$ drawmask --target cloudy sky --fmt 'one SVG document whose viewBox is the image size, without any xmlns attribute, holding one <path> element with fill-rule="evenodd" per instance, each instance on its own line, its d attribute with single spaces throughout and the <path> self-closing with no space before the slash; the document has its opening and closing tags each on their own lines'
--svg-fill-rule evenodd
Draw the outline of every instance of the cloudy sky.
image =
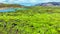
<svg viewBox="0 0 60 34">
<path fill-rule="evenodd" d="M 28 6 L 39 3 L 48 2 L 60 2 L 60 0 L 1 0 L 0 3 L 11 3 L 9 4 L 14 3 L 24 5 Z"/>
</svg>

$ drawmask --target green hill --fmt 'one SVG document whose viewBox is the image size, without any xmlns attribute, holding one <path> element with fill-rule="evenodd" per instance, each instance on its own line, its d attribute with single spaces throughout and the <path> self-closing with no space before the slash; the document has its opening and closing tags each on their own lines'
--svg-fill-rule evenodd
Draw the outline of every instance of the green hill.
<svg viewBox="0 0 60 34">
<path fill-rule="evenodd" d="M 7 7 L 21 7 L 19 8 L 23 7 L 23 6 L 16 4 L 2 4 L 1 2 L 0 7 L 0 8 Z"/>
</svg>

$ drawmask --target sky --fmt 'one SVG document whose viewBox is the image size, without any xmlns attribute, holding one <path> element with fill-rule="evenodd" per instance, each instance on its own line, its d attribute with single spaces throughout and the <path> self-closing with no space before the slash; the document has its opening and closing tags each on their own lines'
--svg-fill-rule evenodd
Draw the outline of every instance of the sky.
<svg viewBox="0 0 60 34">
<path fill-rule="evenodd" d="M 40 3 L 49 2 L 60 2 L 60 0 L 1 0 L 0 3 L 4 3 L 15 4 L 21 4 L 22 5 L 29 6 Z"/>
</svg>

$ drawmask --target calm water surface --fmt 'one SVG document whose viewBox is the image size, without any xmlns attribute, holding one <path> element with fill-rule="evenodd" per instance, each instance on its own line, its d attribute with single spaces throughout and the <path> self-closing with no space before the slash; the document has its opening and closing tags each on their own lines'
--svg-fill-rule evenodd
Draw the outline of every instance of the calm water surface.
<svg viewBox="0 0 60 34">
<path fill-rule="evenodd" d="M 7 9 L 0 9 L 0 12 L 15 12 L 17 10 L 26 10 L 26 8 L 9 8 Z"/>
</svg>

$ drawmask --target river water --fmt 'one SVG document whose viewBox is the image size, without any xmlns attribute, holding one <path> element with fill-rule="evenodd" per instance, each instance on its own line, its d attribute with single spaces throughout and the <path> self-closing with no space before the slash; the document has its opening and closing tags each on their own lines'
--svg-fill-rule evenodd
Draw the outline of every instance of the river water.
<svg viewBox="0 0 60 34">
<path fill-rule="evenodd" d="M 26 8 L 8 8 L 6 9 L 0 9 L 0 12 L 15 12 L 17 10 L 26 10 Z"/>
</svg>

